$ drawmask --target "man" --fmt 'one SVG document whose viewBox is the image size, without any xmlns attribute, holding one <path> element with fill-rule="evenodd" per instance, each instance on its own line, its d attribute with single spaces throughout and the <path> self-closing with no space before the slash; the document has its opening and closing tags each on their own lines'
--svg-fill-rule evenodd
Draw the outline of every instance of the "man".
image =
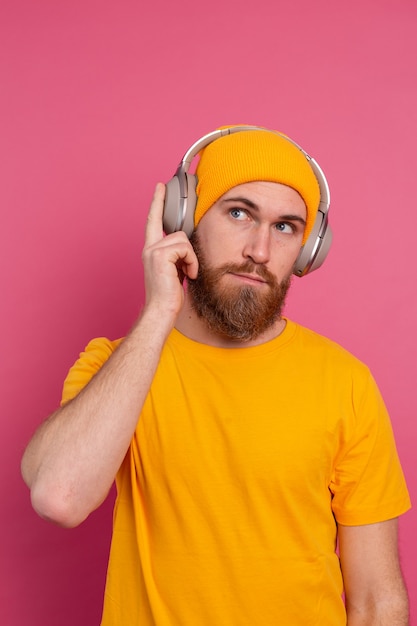
<svg viewBox="0 0 417 626">
<path fill-rule="evenodd" d="M 158 183 L 148 217 L 143 258 L 146 298 L 141 316 L 123 341 L 93 340 L 72 369 L 64 385 L 63 406 L 40 427 L 26 450 L 22 463 L 23 476 L 30 487 L 33 505 L 41 516 L 68 527 L 81 523 L 105 498 L 116 476 L 117 496 L 102 625 L 211 626 L 408 625 L 407 596 L 400 569 L 397 545 L 397 519 L 410 505 L 386 410 L 369 370 L 339 346 L 281 316 L 291 274 L 314 229 L 321 200 L 320 181 L 307 156 L 286 137 L 271 131 L 241 128 L 204 145 L 197 170 L 197 203 L 191 240 L 182 232 L 163 233 L 164 186 Z"/>
</svg>

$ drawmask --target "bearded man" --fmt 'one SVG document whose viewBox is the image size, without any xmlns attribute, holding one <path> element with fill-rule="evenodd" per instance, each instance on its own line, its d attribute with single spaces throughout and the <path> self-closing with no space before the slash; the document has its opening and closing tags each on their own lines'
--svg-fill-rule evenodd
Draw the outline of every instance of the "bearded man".
<svg viewBox="0 0 417 626">
<path fill-rule="evenodd" d="M 283 306 L 293 272 L 302 275 L 316 268 L 315 252 L 329 236 L 324 175 L 292 140 L 272 130 L 238 127 L 204 139 L 196 175 L 196 206 L 190 201 L 193 225 L 190 240 L 180 226 L 162 228 L 171 209 L 172 184 L 157 186 L 149 214 L 143 256 L 146 300 L 140 317 L 124 340 L 94 339 L 71 370 L 65 383 L 62 406 L 37 430 L 22 459 L 22 473 L 31 490 L 33 506 L 41 516 L 67 527 L 77 525 L 101 504 L 116 479 L 117 495 L 102 622 L 102 626 L 319 626 L 408 625 L 408 603 L 398 557 L 397 519 L 410 505 L 387 413 L 369 369 L 338 345 L 283 317 Z M 310 261 L 299 261 L 309 249 Z"/>
</svg>

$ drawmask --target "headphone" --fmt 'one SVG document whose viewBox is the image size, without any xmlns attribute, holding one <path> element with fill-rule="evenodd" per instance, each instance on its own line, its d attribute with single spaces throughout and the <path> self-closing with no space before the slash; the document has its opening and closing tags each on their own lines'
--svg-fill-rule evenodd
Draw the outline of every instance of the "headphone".
<svg viewBox="0 0 417 626">
<path fill-rule="evenodd" d="M 327 181 L 322 170 L 315 160 L 309 155 L 294 141 L 278 132 L 255 126 L 238 126 L 230 128 L 222 129 L 208 133 L 194 143 L 184 155 L 173 177 L 166 185 L 166 190 L 163 219 L 164 232 L 168 234 L 178 231 L 184 231 L 189 238 L 194 230 L 194 215 L 198 197 L 196 193 L 197 179 L 196 175 L 187 173 L 194 158 L 201 150 L 211 143 L 224 136 L 238 132 L 257 130 L 275 133 L 291 143 L 299 149 L 307 160 L 318 182 L 320 191 L 320 200 L 317 215 L 311 233 L 301 249 L 294 266 L 293 273 L 297 276 L 301 277 L 319 268 L 327 257 L 332 241 L 332 233 L 328 220 L 328 213 L 330 202 L 330 193 Z"/>
</svg>

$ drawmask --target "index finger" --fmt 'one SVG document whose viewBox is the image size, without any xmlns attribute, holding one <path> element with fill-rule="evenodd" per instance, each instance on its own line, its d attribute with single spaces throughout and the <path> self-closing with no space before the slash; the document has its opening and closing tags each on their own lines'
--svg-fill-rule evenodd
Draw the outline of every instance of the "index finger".
<svg viewBox="0 0 417 626">
<path fill-rule="evenodd" d="M 156 186 L 150 207 L 147 219 L 145 233 L 145 240 L 147 245 L 152 245 L 163 238 L 163 214 L 165 194 L 165 185 L 159 182 Z"/>
</svg>

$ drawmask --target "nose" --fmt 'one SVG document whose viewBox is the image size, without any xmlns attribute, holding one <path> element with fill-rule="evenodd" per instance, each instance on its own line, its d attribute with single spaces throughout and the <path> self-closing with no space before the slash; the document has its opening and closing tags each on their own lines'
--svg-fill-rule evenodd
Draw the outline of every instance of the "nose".
<svg viewBox="0 0 417 626">
<path fill-rule="evenodd" d="M 255 227 L 248 233 L 248 237 L 244 247 L 243 254 L 245 258 L 250 259 L 257 264 L 266 264 L 270 259 L 271 239 L 271 235 L 268 225 Z"/>
</svg>

